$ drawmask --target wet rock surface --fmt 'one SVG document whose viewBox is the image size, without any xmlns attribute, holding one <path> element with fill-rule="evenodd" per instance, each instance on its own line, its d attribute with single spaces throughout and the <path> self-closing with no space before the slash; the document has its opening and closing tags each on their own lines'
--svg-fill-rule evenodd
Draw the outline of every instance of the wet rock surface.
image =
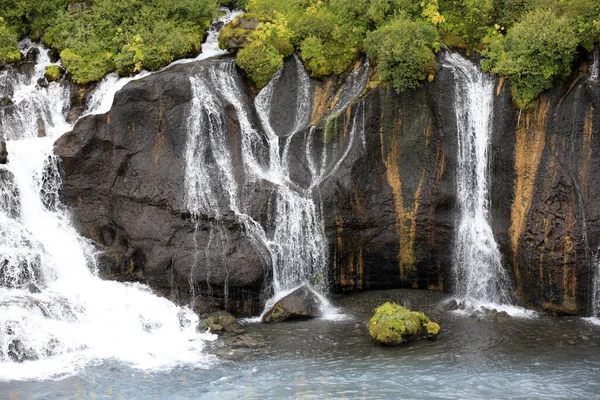
<svg viewBox="0 0 600 400">
<path fill-rule="evenodd" d="M 302 130 L 280 140 L 289 143 L 290 177 L 300 188 L 308 189 L 312 181 L 311 162 L 324 164 L 325 173 L 315 189 L 315 198 L 321 203 L 329 249 L 329 266 L 336 291 L 405 287 L 450 291 L 453 285 L 451 270 L 456 217 L 456 123 L 453 73 L 441 64 L 434 81 L 424 83 L 422 88 L 400 94 L 382 88 L 367 91 L 345 111 L 334 108 L 345 82 L 342 76 L 311 83 L 310 121 L 316 128 Z M 63 162 L 63 185 L 60 198 L 73 209 L 79 231 L 102 246 L 100 269 L 104 277 L 145 282 L 176 301 L 187 302 L 190 298 L 190 273 L 196 293 L 204 295 L 196 311 L 204 313 L 227 307 L 237 313 L 257 315 L 261 308 L 259 295 L 269 281 L 270 263 L 250 240 L 232 213 L 216 222 L 212 215 L 191 216 L 184 208 L 183 184 L 186 120 L 191 98 L 189 78 L 200 66 L 221 61 L 217 60 L 176 66 L 127 85 L 116 97 L 111 113 L 82 118 L 71 132 L 57 141 L 56 150 Z M 551 89 L 540 99 L 537 111 L 527 114 L 513 109 L 508 84 L 496 81 L 490 154 L 491 188 L 491 225 L 518 299 L 527 306 L 560 314 L 579 315 L 590 313 L 591 282 L 594 275 L 593 252 L 600 244 L 600 207 L 595 199 L 600 195 L 598 157 L 600 118 L 600 84 L 582 78 Z M 287 63 L 275 91 L 271 122 L 278 132 L 292 133 L 298 90 L 293 57 Z M 256 221 L 268 228 L 268 206 L 272 202 L 269 184 L 258 183 L 248 208 Z M 245 181 L 239 158 L 239 119 L 228 111 L 227 133 L 232 150 L 236 181 Z M 201 253 L 196 250 L 214 242 L 210 232 L 224 233 L 228 240 Z M 242 102 L 252 103 L 249 87 Z"/>
<path fill-rule="evenodd" d="M 279 300 L 266 312 L 262 319 L 262 322 L 282 322 L 288 320 L 313 318 L 322 316 L 322 312 L 320 308 L 320 301 L 316 295 L 307 285 L 303 285 Z"/>
</svg>

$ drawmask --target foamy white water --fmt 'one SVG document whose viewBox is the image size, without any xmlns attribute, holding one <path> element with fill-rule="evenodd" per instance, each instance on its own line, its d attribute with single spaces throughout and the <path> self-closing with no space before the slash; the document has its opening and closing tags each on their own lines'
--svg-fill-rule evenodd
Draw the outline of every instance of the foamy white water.
<svg viewBox="0 0 600 400">
<path fill-rule="evenodd" d="M 600 78 L 600 46 L 596 45 L 593 52 L 593 60 L 590 71 L 590 79 L 597 82 Z"/>
<path fill-rule="evenodd" d="M 457 153 L 457 183 L 458 219 L 455 240 L 455 249 L 453 266 L 456 296 L 467 304 L 476 307 L 488 304 L 494 309 L 511 303 L 510 284 L 502 263 L 501 256 L 490 225 L 490 195 L 489 156 L 493 102 L 494 79 L 477 68 L 473 63 L 456 53 L 450 53 L 445 56 L 444 63 L 453 70 L 455 77 L 455 97 L 454 102 L 456 113 L 458 138 Z"/>
<path fill-rule="evenodd" d="M 254 108 L 261 125 L 256 127 L 251 118 L 252 109 L 242 101 L 245 95 L 233 62 L 227 61 L 206 66 L 197 75 L 189 78 L 194 96 L 188 119 L 188 138 L 186 152 L 186 207 L 195 215 L 209 215 L 217 218 L 212 230 L 224 231 L 218 227 L 219 218 L 231 211 L 244 226 L 246 234 L 258 249 L 267 249 L 267 256 L 272 266 L 274 296 L 267 303 L 267 307 L 302 284 L 308 284 L 320 298 L 326 318 L 336 319 L 341 317 L 323 296 L 329 288 L 326 273 L 329 257 L 320 203 L 314 200 L 313 189 L 339 166 L 359 132 L 364 135 L 364 116 L 362 112 L 355 113 L 348 148 L 337 164 L 329 165 L 324 158 L 313 176 L 313 184 L 307 191 L 290 181 L 288 154 L 291 138 L 309 125 L 311 109 L 311 83 L 301 63 L 295 58 L 299 86 L 292 132 L 285 138 L 271 126 L 270 117 L 275 87 L 282 74 L 280 70 L 255 98 Z M 265 181 L 273 186 L 267 226 L 263 226 L 247 213 L 246 189 Z M 226 117 L 224 111 L 227 104 L 232 105 L 239 119 L 241 135 L 241 157 L 246 181 L 241 183 L 236 180 L 228 135 L 225 131 Z M 354 98 L 350 94 L 345 105 L 347 107 Z M 361 68 L 359 77 L 367 76 Z M 312 162 L 312 154 L 306 158 Z"/>
<path fill-rule="evenodd" d="M 7 139 L 10 163 L 0 166 L 2 186 L 0 193 L 0 233 L 3 239 L 0 245 L 0 380 L 59 378 L 77 372 L 90 363 L 109 359 L 147 370 L 163 369 L 187 363 L 202 367 L 210 365 L 213 359 L 202 352 L 205 341 L 214 339 L 213 335 L 196 332 L 198 317 L 189 309 L 180 307 L 155 295 L 144 285 L 104 281 L 95 276 L 95 257 L 93 245 L 75 232 L 58 200 L 60 181 L 57 160 L 52 151 L 54 140 L 72 127 L 66 121 L 69 104 L 68 89 L 55 82 L 44 88 L 35 85 L 49 62 L 47 50 L 26 40 L 20 48 L 36 46 L 41 50 L 38 62 L 30 74 L 7 73 L 2 86 L 15 104 L 1 109 L 0 122 Z M 38 138 L 39 124 L 30 123 L 42 120 L 47 137 Z"/>
</svg>

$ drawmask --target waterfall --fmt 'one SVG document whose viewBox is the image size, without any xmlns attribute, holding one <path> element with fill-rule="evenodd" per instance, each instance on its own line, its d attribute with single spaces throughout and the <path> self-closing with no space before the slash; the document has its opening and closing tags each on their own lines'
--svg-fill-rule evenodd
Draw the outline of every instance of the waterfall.
<svg viewBox="0 0 600 400">
<path fill-rule="evenodd" d="M 269 126 L 265 118 L 268 114 L 267 106 L 270 87 L 265 88 L 256 100 L 257 109 L 263 124 L 268 127 L 265 134 L 251 120 L 251 110 L 243 101 L 243 83 L 237 75 L 233 61 L 226 61 L 204 67 L 197 75 L 189 78 L 194 97 L 189 114 L 185 180 L 186 184 L 186 206 L 191 213 L 211 216 L 218 219 L 229 212 L 233 212 L 237 221 L 244 225 L 247 236 L 261 248 L 269 249 L 267 256 L 273 268 L 273 288 L 276 294 L 291 289 L 303 283 L 311 283 L 314 277 L 319 277 L 322 282 L 327 262 L 327 255 L 323 224 L 319 209 L 308 192 L 302 191 L 290 182 L 285 165 L 280 156 L 279 139 Z M 267 227 L 262 226 L 248 214 L 245 206 L 248 201 L 245 188 L 268 181 L 273 187 L 272 203 Z M 231 146 L 226 131 L 226 117 L 224 111 L 227 104 L 233 105 L 240 124 L 241 146 L 241 160 L 246 182 L 240 183 L 235 180 Z"/>
<path fill-rule="evenodd" d="M 455 239 L 454 270 L 457 297 L 477 303 L 492 303 L 501 304 L 510 302 L 509 283 L 506 273 L 502 267 L 501 256 L 490 225 L 489 156 L 494 83 L 494 78 L 481 72 L 474 64 L 456 53 L 446 55 L 444 63 L 451 68 L 455 76 L 455 106 L 457 122 L 458 143 L 457 166 L 457 188 L 458 220 Z"/>
<path fill-rule="evenodd" d="M 280 70 L 255 98 L 254 108 L 242 101 L 246 95 L 233 61 L 225 61 L 204 66 L 195 76 L 190 77 L 193 99 L 189 112 L 185 180 L 185 200 L 187 209 L 195 216 L 205 215 L 213 218 L 211 229 L 222 235 L 224 231 L 218 221 L 230 213 L 245 227 L 244 232 L 258 249 L 268 249 L 264 255 L 272 267 L 273 295 L 266 307 L 301 284 L 310 284 L 320 296 L 326 313 L 332 310 L 324 295 L 328 289 L 326 270 L 328 263 L 328 252 L 321 207 L 313 193 L 316 185 L 330 175 L 324 164 L 319 173 L 312 174 L 314 184 L 305 190 L 290 180 L 288 160 L 291 139 L 309 125 L 311 110 L 311 82 L 299 60 L 295 59 L 299 84 L 293 127 L 293 131 L 284 137 L 274 130 L 269 121 L 275 87 L 282 74 Z M 252 187 L 266 183 L 272 188 L 267 221 L 260 223 L 250 216 L 247 207 Z M 231 133 L 227 132 L 225 109 L 231 106 L 235 111 L 240 129 L 241 166 L 234 162 Z M 357 136 L 356 132 L 364 132 L 364 110 L 355 114 L 350 135 Z M 357 74 L 366 78 L 367 74 L 362 68 Z M 238 179 L 239 169 L 243 170 L 244 179 Z M 356 96 L 351 94 L 345 106 Z M 333 168 L 340 163 L 333 162 Z M 352 147 L 353 138 L 348 146 Z"/>
<path fill-rule="evenodd" d="M 600 45 L 596 44 L 594 48 L 593 55 L 593 60 L 592 64 L 590 68 L 590 79 L 597 82 L 600 80 Z"/>
<path fill-rule="evenodd" d="M 41 88 L 37 83 L 50 63 L 47 50 L 26 40 L 19 44 L 23 52 L 34 46 L 40 50 L 37 63 L 24 73 L 13 67 L 4 70 L 0 96 L 9 96 L 14 104 L 0 107 L 0 126 L 7 139 L 9 163 L 0 167 L 0 315 L 0 380 L 57 378 L 76 373 L 89 364 L 110 360 L 143 369 L 162 369 L 187 363 L 202 367 L 210 364 L 213 359 L 202 352 L 205 341 L 215 339 L 212 335 L 195 332 L 198 318 L 191 310 L 177 306 L 165 299 L 156 296 L 144 285 L 103 281 L 96 276 L 95 249 L 90 242 L 79 236 L 71 226 L 66 211 L 58 201 L 58 189 L 61 183 L 57 160 L 52 151 L 54 140 L 72 127 L 65 121 L 69 108 L 69 94 L 67 86 L 57 81 Z"/>
</svg>

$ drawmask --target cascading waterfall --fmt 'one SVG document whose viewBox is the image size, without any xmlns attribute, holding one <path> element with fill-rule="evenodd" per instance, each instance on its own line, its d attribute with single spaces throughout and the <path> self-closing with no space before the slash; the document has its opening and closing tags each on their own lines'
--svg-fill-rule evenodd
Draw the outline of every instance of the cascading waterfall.
<svg viewBox="0 0 600 400">
<path fill-rule="evenodd" d="M 457 297 L 475 303 L 488 303 L 505 304 L 510 303 L 509 283 L 506 273 L 502 267 L 501 256 L 490 225 L 489 160 L 489 155 L 494 83 L 493 77 L 483 73 L 470 61 L 455 53 L 447 54 L 444 63 L 451 68 L 455 76 L 455 105 L 458 137 L 457 174 L 457 195 L 459 216 L 455 240 L 454 269 Z"/>
<path fill-rule="evenodd" d="M 109 359 L 143 369 L 161 369 L 185 363 L 206 367 L 212 359 L 201 352 L 205 341 L 214 339 L 212 335 L 196 332 L 197 316 L 189 309 L 179 307 L 165 299 L 157 297 L 144 285 L 103 281 L 95 275 L 94 247 L 70 226 L 67 215 L 58 202 L 59 177 L 56 159 L 52 152 L 53 141 L 71 127 L 66 121 L 69 104 L 68 89 L 60 83 L 51 83 L 45 88 L 36 85 L 49 61 L 47 51 L 38 45 L 25 40 L 20 47 L 23 51 L 34 46 L 40 50 L 37 65 L 27 73 L 21 73 L 16 70 L 4 70 L 1 96 L 9 96 L 14 104 L 0 108 L 0 125 L 6 137 L 10 163 L 0 166 L 0 305 L 0 380 L 58 377 L 75 373 L 90 363 Z M 47 137 L 39 137 L 42 130 Z"/>
<path fill-rule="evenodd" d="M 326 293 L 328 286 L 325 269 L 328 261 L 328 255 L 320 206 L 313 198 L 313 189 L 327 172 L 324 163 L 319 174 L 313 174 L 314 183 L 307 191 L 292 182 L 289 176 L 288 153 L 292 137 L 309 124 L 311 104 L 310 80 L 300 62 L 296 59 L 299 89 L 293 131 L 285 138 L 280 138 L 269 122 L 273 93 L 281 72 L 277 73 L 255 99 L 255 109 L 260 121 L 260 127 L 253 124 L 250 116 L 252 112 L 240 99 L 244 98 L 242 86 L 232 61 L 226 61 L 204 67 L 197 75 L 189 78 L 194 96 L 189 115 L 186 157 L 186 207 L 192 214 L 209 216 L 218 219 L 229 212 L 233 212 L 237 221 L 244 225 L 246 234 L 256 245 L 256 249 L 266 248 L 273 272 L 273 296 L 267 306 L 303 283 L 314 286 L 319 294 Z M 264 227 L 247 214 L 245 188 L 250 188 L 264 181 L 268 182 L 274 187 L 269 212 L 269 220 Z M 233 105 L 240 123 L 241 155 L 245 179 L 242 185 L 236 181 L 228 136 L 225 131 L 226 118 L 224 112 L 227 103 Z M 350 135 L 354 135 L 364 125 L 364 116 L 360 115 L 361 121 L 356 113 Z M 335 316 L 327 300 L 320 295 L 326 313 L 330 318 Z M 218 232 L 224 232 L 216 222 Z"/>
<path fill-rule="evenodd" d="M 594 323 L 600 325 L 600 249 L 599 247 L 593 260 L 593 265 L 595 268 L 593 279 L 591 302 L 591 317 L 589 320 Z"/>
<path fill-rule="evenodd" d="M 590 79 L 597 82 L 600 80 L 600 45 L 597 44 L 594 49 L 593 56 L 593 61 L 590 70 Z"/>
<path fill-rule="evenodd" d="M 191 213 L 213 216 L 217 219 L 230 211 L 234 213 L 237 220 L 244 225 L 247 237 L 257 244 L 256 248 L 267 248 L 269 254 L 265 254 L 272 262 L 273 268 L 274 288 L 276 293 L 287 290 L 306 282 L 323 271 L 326 264 L 326 247 L 321 219 L 316 206 L 309 194 L 292 188 L 279 156 L 279 141 L 277 136 L 268 130 L 266 139 L 252 123 L 249 116 L 250 111 L 240 99 L 243 98 L 241 82 L 236 76 L 235 65 L 231 60 L 204 68 L 199 74 L 190 78 L 194 98 L 192 103 L 188 125 L 188 141 L 186 155 L 186 206 Z M 234 176 L 234 168 L 225 131 L 225 117 L 224 110 L 226 104 L 232 104 L 239 118 L 241 135 L 241 156 L 246 179 L 245 186 L 249 187 L 261 181 L 267 181 L 274 184 L 276 194 L 273 214 L 271 219 L 272 233 L 267 234 L 262 226 L 245 212 L 244 188 L 239 188 Z M 262 99 L 259 95 L 257 103 Z"/>
</svg>

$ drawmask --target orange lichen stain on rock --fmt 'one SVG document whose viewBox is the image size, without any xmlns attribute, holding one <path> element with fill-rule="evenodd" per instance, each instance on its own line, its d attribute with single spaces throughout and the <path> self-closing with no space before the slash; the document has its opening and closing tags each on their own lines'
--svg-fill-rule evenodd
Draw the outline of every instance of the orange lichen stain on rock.
<svg viewBox="0 0 600 400">
<path fill-rule="evenodd" d="M 416 230 L 416 216 L 419 205 L 419 199 L 421 188 L 424 178 L 424 172 L 422 173 L 418 187 L 415 194 L 414 208 L 410 209 L 405 208 L 403 203 L 402 186 L 398 162 L 400 158 L 398 137 L 401 124 L 401 120 L 399 119 L 395 122 L 389 153 L 384 157 L 384 161 L 386 168 L 386 175 L 394 197 L 396 220 L 397 231 L 399 242 L 399 252 L 398 257 L 400 278 L 406 278 L 409 271 L 414 270 L 415 259 L 414 254 L 414 241 Z"/>
<path fill-rule="evenodd" d="M 164 126 L 165 122 L 165 118 L 162 101 L 161 100 L 159 108 L 159 125 L 155 141 L 153 148 L 154 160 L 154 166 L 158 165 L 160 154 L 165 142 Z"/>
<path fill-rule="evenodd" d="M 500 77 L 498 81 L 498 83 L 496 91 L 496 95 L 499 96 L 501 93 L 502 88 L 505 81 L 505 79 L 504 77 Z"/>
<path fill-rule="evenodd" d="M 540 102 L 536 113 L 531 113 L 520 119 L 516 134 L 515 163 L 516 176 L 515 189 L 515 196 L 511 210 L 511 225 L 509 229 L 513 254 L 517 254 L 519 242 L 525 226 L 534 191 L 537 173 L 545 143 L 546 125 L 550 102 L 547 97 L 543 97 Z"/>
<path fill-rule="evenodd" d="M 428 126 L 427 127 L 424 131 L 424 133 L 426 140 L 426 150 L 429 146 L 431 134 L 431 121 L 430 121 Z"/>
<path fill-rule="evenodd" d="M 579 178 L 582 197 L 586 198 L 589 193 L 590 177 L 590 173 L 592 154 L 592 145 L 593 123 L 593 108 L 590 108 L 586 113 L 584 123 L 583 147 L 582 148 L 583 164 L 580 170 Z"/>
<path fill-rule="evenodd" d="M 326 112 L 329 98 L 332 86 L 332 79 L 327 79 L 324 85 L 319 85 L 315 88 L 313 98 L 313 104 L 311 120 L 310 125 L 316 125 Z"/>
</svg>

